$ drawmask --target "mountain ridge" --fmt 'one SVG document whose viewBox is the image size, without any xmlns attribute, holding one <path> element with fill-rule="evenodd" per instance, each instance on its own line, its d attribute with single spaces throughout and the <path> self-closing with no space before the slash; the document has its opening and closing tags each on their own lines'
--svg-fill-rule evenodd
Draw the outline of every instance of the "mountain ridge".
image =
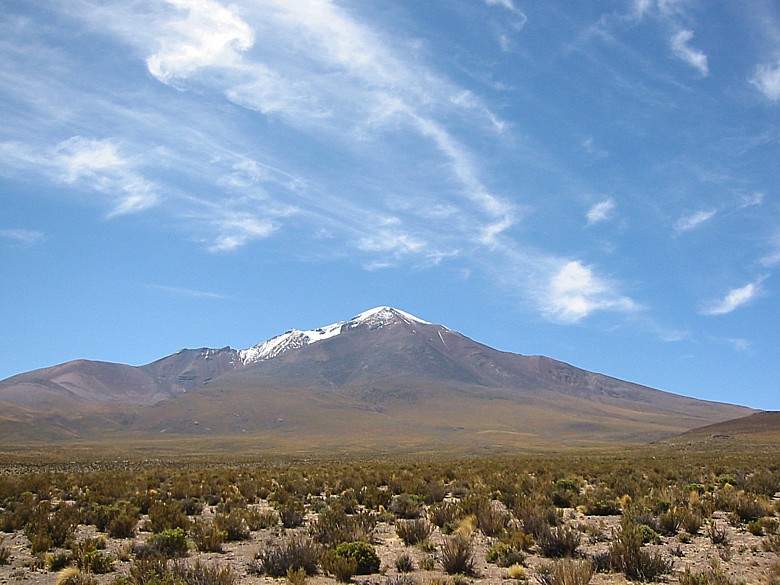
<svg viewBox="0 0 780 585">
<path fill-rule="evenodd" d="M 497 350 L 442 326 L 385 305 L 360 313 L 352 319 L 305 331 L 294 329 L 244 350 L 221 348 L 183 349 L 143 366 L 77 360 L 0 380 L 0 400 L 7 414 L 0 418 L 0 435 L 7 439 L 30 438 L 21 421 L 41 420 L 50 424 L 56 437 L 139 436 L 252 436 L 270 444 L 370 444 L 404 437 L 417 446 L 451 444 L 516 447 L 535 442 L 545 443 L 641 442 L 659 439 L 702 426 L 751 414 L 753 409 L 681 396 L 585 370 L 544 356 L 526 356 Z"/>
</svg>

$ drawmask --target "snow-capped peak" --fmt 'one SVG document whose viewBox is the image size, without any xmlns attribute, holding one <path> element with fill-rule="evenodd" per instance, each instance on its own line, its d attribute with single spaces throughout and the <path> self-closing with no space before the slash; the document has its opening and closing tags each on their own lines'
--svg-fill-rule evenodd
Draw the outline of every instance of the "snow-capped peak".
<svg viewBox="0 0 780 585">
<path fill-rule="evenodd" d="M 352 318 L 347 324 L 354 326 L 365 324 L 372 328 L 378 328 L 388 324 L 397 322 L 400 320 L 409 324 L 413 323 L 430 324 L 428 322 L 406 312 L 387 306 L 381 306 L 366 311 Z"/>
<path fill-rule="evenodd" d="M 333 337 L 341 333 L 345 330 L 365 326 L 371 329 L 378 329 L 391 324 L 401 322 L 408 324 L 430 324 L 425 321 L 403 311 L 386 306 L 381 306 L 366 311 L 345 322 L 340 322 L 316 329 L 303 331 L 294 329 L 250 348 L 238 351 L 241 360 L 244 364 L 253 363 L 273 358 L 289 350 L 299 349 L 307 345 Z"/>
</svg>

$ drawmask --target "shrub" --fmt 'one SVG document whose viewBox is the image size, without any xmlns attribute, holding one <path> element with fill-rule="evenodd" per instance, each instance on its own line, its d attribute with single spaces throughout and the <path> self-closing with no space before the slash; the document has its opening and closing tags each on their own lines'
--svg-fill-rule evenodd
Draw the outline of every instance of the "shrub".
<svg viewBox="0 0 780 585">
<path fill-rule="evenodd" d="M 738 495 L 733 504 L 732 509 L 733 517 L 742 522 L 747 522 L 758 519 L 770 513 L 771 507 L 769 503 L 764 499 L 745 495 Z"/>
<path fill-rule="evenodd" d="M 24 527 L 25 533 L 31 543 L 32 553 L 44 552 L 56 547 L 63 547 L 73 535 L 79 524 L 79 514 L 75 507 L 67 505 L 61 506 L 50 512 L 49 501 L 42 501 L 36 505 L 28 522 Z"/>
<path fill-rule="evenodd" d="M 197 559 L 194 564 L 190 565 L 182 563 L 174 563 L 172 572 L 174 577 L 180 576 L 183 582 L 189 585 L 235 585 L 239 580 L 237 575 L 230 566 L 216 563 L 212 564 L 206 564 Z"/>
<path fill-rule="evenodd" d="M 171 528 L 152 535 L 147 542 L 147 545 L 153 554 L 157 554 L 163 557 L 168 558 L 182 557 L 187 555 L 188 549 L 186 534 L 182 528 Z"/>
<path fill-rule="evenodd" d="M 367 542 L 361 541 L 355 541 L 351 542 L 344 542 L 337 545 L 333 553 L 334 558 L 343 558 L 355 560 L 355 574 L 360 575 L 365 575 L 378 572 L 380 564 L 380 560 L 373 546 Z"/>
<path fill-rule="evenodd" d="M 693 573 L 688 566 L 683 573 L 679 576 L 679 585 L 738 585 L 739 582 L 735 581 L 728 577 L 718 563 L 713 563 L 713 565 L 705 571 Z"/>
<path fill-rule="evenodd" d="M 486 552 L 486 558 L 487 562 L 492 563 L 505 568 L 515 564 L 522 564 L 525 559 L 525 555 L 519 550 L 507 543 L 499 541 L 491 545 Z"/>
<path fill-rule="evenodd" d="M 539 545 L 541 552 L 544 556 L 554 558 L 574 556 L 581 541 L 581 534 L 577 531 L 568 527 L 560 526 L 553 529 L 549 528 L 541 534 L 537 541 Z"/>
<path fill-rule="evenodd" d="M 296 502 L 291 502 L 281 505 L 279 505 L 277 509 L 282 525 L 286 528 L 295 528 L 303 525 L 305 518 L 305 511 L 303 505 Z"/>
<path fill-rule="evenodd" d="M 128 512 L 123 512 L 111 520 L 107 528 L 108 535 L 114 538 L 122 539 L 125 538 L 133 538 L 135 535 L 135 528 L 138 520 L 137 517 Z"/>
<path fill-rule="evenodd" d="M 780 562 L 773 564 L 768 573 L 767 578 L 767 585 L 780 585 Z"/>
<path fill-rule="evenodd" d="M 642 548 L 643 536 L 640 525 L 630 522 L 624 522 L 611 544 L 609 549 L 611 564 L 614 569 L 624 573 L 629 580 L 652 581 L 657 577 L 671 571 L 673 562 L 664 560 L 660 552 L 651 553 Z"/>
<path fill-rule="evenodd" d="M 59 572 L 55 581 L 55 585 L 93 585 L 96 583 L 95 579 L 91 574 L 76 567 L 68 567 Z"/>
<path fill-rule="evenodd" d="M 114 568 L 114 559 L 110 555 L 106 554 L 101 551 L 96 550 L 86 552 L 79 560 L 78 566 L 87 572 L 95 574 L 103 574 L 112 572 Z"/>
<path fill-rule="evenodd" d="M 171 500 L 154 502 L 149 509 L 149 526 L 152 532 L 159 533 L 174 529 L 180 529 L 185 530 L 190 526 L 190 521 L 179 502 Z"/>
<path fill-rule="evenodd" d="M 406 519 L 411 519 L 419 517 L 422 509 L 422 503 L 419 497 L 404 493 L 396 496 L 392 500 L 388 509 L 398 517 Z"/>
<path fill-rule="evenodd" d="M 780 556 L 780 530 L 776 529 L 771 533 L 767 534 L 762 543 L 763 549 L 768 552 L 772 552 L 776 553 Z"/>
<path fill-rule="evenodd" d="M 376 524 L 375 518 L 370 513 L 361 513 L 349 516 L 341 507 L 329 507 L 319 513 L 317 519 L 310 527 L 310 534 L 316 542 L 326 545 L 336 545 L 342 542 L 361 541 L 368 541 Z"/>
<path fill-rule="evenodd" d="M 48 571 L 54 572 L 59 571 L 71 564 L 72 558 L 72 553 L 68 551 L 58 551 L 54 553 L 47 553 L 45 556 L 45 562 Z"/>
<path fill-rule="evenodd" d="M 622 509 L 615 495 L 608 489 L 599 487 L 589 494 L 587 499 L 584 503 L 584 510 L 587 515 L 603 516 L 612 515 L 618 515 L 622 513 Z"/>
<path fill-rule="evenodd" d="M 713 544 L 718 545 L 724 545 L 728 544 L 729 540 L 726 529 L 718 527 L 718 526 L 715 520 L 708 521 L 707 530 L 707 535 L 710 539 Z"/>
<path fill-rule="evenodd" d="M 527 504 L 519 508 L 516 512 L 517 517 L 522 523 L 525 532 L 531 534 L 537 539 L 552 526 L 558 526 L 561 522 L 561 514 L 553 507 L 542 505 L 538 504 Z"/>
<path fill-rule="evenodd" d="M 430 571 L 434 570 L 435 564 L 435 559 L 433 555 L 426 555 L 419 560 L 419 568 L 424 571 Z"/>
<path fill-rule="evenodd" d="M 680 517 L 680 524 L 681 528 L 691 535 L 695 535 L 698 534 L 703 523 L 703 519 L 700 513 L 686 509 L 681 512 Z"/>
<path fill-rule="evenodd" d="M 450 502 L 440 502 L 430 506 L 428 510 L 428 516 L 431 522 L 442 530 L 442 532 L 452 532 L 454 523 L 460 512 L 458 504 Z"/>
<path fill-rule="evenodd" d="M 457 536 L 445 537 L 441 547 L 441 561 L 445 572 L 449 574 L 454 574 L 473 575 L 475 571 L 475 566 L 472 549 L 471 540 L 461 535 L 455 535 Z"/>
<path fill-rule="evenodd" d="M 6 565 L 10 563 L 11 555 L 11 549 L 4 544 L 4 537 L 0 537 L 0 565 Z"/>
<path fill-rule="evenodd" d="M 395 526 L 397 534 L 407 546 L 414 545 L 424 541 L 429 538 L 433 531 L 433 527 L 426 519 L 420 518 L 409 520 L 401 520 L 397 521 Z"/>
<path fill-rule="evenodd" d="M 235 585 L 238 581 L 238 577 L 231 567 L 218 564 L 207 564 L 197 560 L 191 565 L 181 561 L 170 561 L 157 557 L 144 559 L 137 559 L 130 568 L 129 575 L 129 582 L 133 585 Z"/>
<path fill-rule="evenodd" d="M 477 521 L 477 525 L 482 532 L 487 536 L 496 536 L 504 531 L 509 519 L 509 514 L 491 501 L 487 501 L 478 507 L 476 513 Z"/>
<path fill-rule="evenodd" d="M 279 522 L 279 516 L 277 512 L 269 509 L 270 510 L 251 510 L 246 513 L 245 518 L 248 525 L 251 531 L 255 531 L 270 528 L 276 526 Z"/>
<path fill-rule="evenodd" d="M 316 544 L 309 539 L 296 536 L 278 543 L 271 543 L 257 553 L 250 569 L 257 573 L 275 577 L 284 577 L 288 570 L 304 570 L 308 576 L 316 574 L 320 553 Z"/>
<path fill-rule="evenodd" d="M 301 569 L 301 568 L 293 570 L 292 568 L 288 568 L 286 575 L 286 582 L 289 585 L 305 585 L 307 581 L 308 576 L 305 570 Z"/>
<path fill-rule="evenodd" d="M 414 565 L 412 557 L 407 553 L 405 552 L 396 557 L 395 562 L 395 567 L 399 573 L 408 573 L 414 571 Z"/>
<path fill-rule="evenodd" d="M 548 564 L 544 564 L 539 567 L 539 571 L 536 577 L 538 581 L 541 585 L 587 585 L 592 579 L 594 572 L 592 564 L 587 560 L 576 561 L 571 559 L 564 559 Z"/>
<path fill-rule="evenodd" d="M 227 535 L 223 530 L 213 522 L 204 520 L 197 520 L 192 525 L 190 532 L 195 545 L 198 551 L 205 552 L 222 552 L 222 546 Z"/>
<path fill-rule="evenodd" d="M 244 515 L 243 511 L 235 509 L 227 514 L 217 514 L 214 519 L 214 524 L 220 531 L 224 532 L 226 541 L 237 541 L 248 540 L 250 537 L 250 530 Z"/>
<path fill-rule="evenodd" d="M 346 583 L 350 581 L 357 571 L 357 562 L 354 558 L 350 558 L 342 556 L 336 556 L 335 551 L 331 551 L 323 557 L 323 569 L 334 577 L 339 582 Z"/>
<path fill-rule="evenodd" d="M 527 579 L 527 572 L 524 566 L 520 564 L 513 564 L 507 568 L 507 578 L 516 580 L 523 581 Z"/>
<path fill-rule="evenodd" d="M 87 572 L 97 574 L 104 574 L 113 571 L 114 558 L 100 551 L 105 547 L 105 540 L 101 538 L 99 539 L 86 539 L 72 545 L 72 559 L 75 563 L 77 567 Z"/>
</svg>

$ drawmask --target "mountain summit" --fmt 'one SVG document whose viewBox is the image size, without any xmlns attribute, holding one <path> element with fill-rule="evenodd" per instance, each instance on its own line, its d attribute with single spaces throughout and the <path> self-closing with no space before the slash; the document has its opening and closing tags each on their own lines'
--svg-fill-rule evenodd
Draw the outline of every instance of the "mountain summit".
<svg viewBox="0 0 780 585">
<path fill-rule="evenodd" d="M 242 363 L 247 364 L 273 358 L 290 350 L 298 349 L 316 342 L 331 338 L 342 333 L 343 331 L 363 326 L 369 329 L 379 329 L 385 326 L 400 323 L 410 323 L 430 324 L 425 321 L 403 311 L 386 306 L 381 306 L 364 312 L 345 322 L 340 322 L 316 329 L 304 331 L 293 329 L 285 333 L 245 350 L 240 350 L 239 355 Z"/>
<path fill-rule="evenodd" d="M 752 413 L 748 408 L 687 398 L 580 369 L 547 357 L 519 355 L 495 350 L 441 325 L 433 324 L 398 309 L 382 306 L 361 313 L 351 319 L 311 330 L 294 329 L 246 349 L 185 349 L 146 365 L 137 366 L 80 360 L 15 376 L 0 382 L 0 438 L 12 441 L 41 439 L 41 434 L 30 429 L 48 428 L 49 438 L 156 437 L 204 436 L 249 439 L 276 448 L 310 449 L 314 445 L 344 448 L 396 445 L 400 448 L 451 449 L 501 449 L 545 445 L 593 445 L 614 442 L 647 442 L 698 427 Z"/>
</svg>

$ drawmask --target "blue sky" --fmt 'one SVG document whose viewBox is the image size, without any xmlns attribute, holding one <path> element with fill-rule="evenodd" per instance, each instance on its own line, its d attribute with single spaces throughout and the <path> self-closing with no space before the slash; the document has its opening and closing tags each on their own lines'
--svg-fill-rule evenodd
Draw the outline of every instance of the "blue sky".
<svg viewBox="0 0 780 585">
<path fill-rule="evenodd" d="M 779 410 L 780 310 L 780 7 L 774 1 L 632 0 L 599 1 L 443 0 L 376 2 L 309 0 L 66 0 L 56 2 L 6 0 L 0 8 L 0 321 L 0 377 L 81 357 L 141 365 L 185 347 L 248 347 L 293 327 L 305 329 L 343 320 L 376 305 L 392 305 L 506 351 L 552 356 L 584 368 L 686 395 Z"/>
</svg>

